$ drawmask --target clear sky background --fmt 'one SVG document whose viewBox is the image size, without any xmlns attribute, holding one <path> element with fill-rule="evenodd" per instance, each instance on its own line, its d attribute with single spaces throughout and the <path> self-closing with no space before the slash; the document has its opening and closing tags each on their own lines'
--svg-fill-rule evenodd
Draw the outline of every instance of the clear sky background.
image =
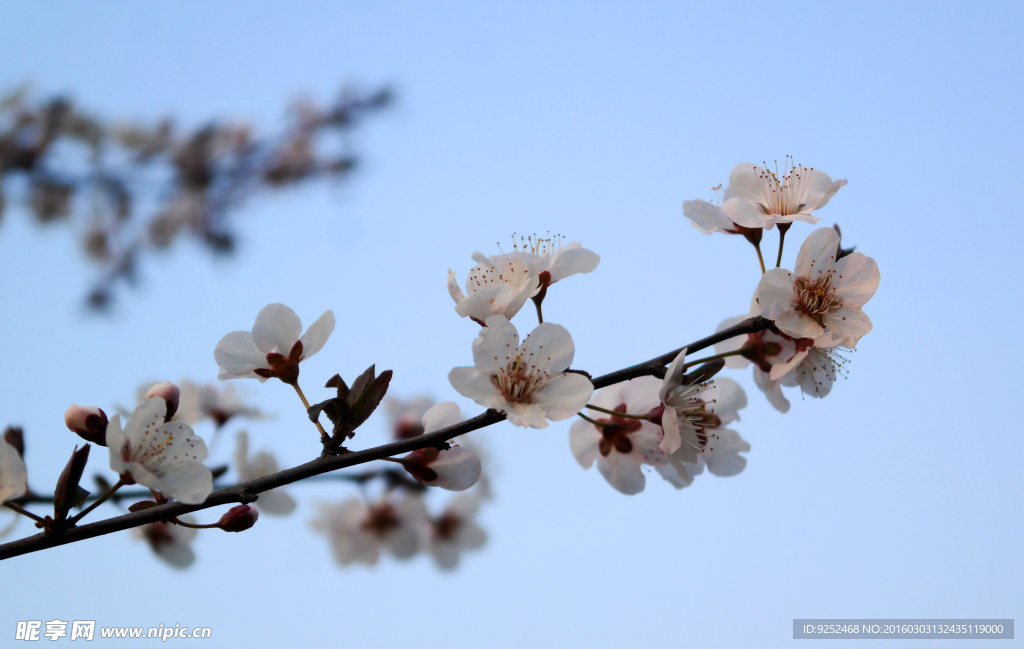
<svg viewBox="0 0 1024 649">
<path fill-rule="evenodd" d="M 9 209 L 0 225 L 0 424 L 24 425 L 31 485 L 50 488 L 76 441 L 61 422 L 68 404 L 127 404 L 145 379 L 214 380 L 213 347 L 229 331 L 249 328 L 258 310 L 271 301 L 289 304 L 307 325 L 329 307 L 339 318 L 333 338 L 301 371 L 310 398 L 325 398 L 317 384 L 336 372 L 351 378 L 371 363 L 396 370 L 392 393 L 457 400 L 468 416 L 480 410 L 447 385 L 450 367 L 469 364 L 477 326 L 456 316 L 443 284 L 449 267 L 464 277 L 474 250 L 492 254 L 514 232 L 561 232 L 603 256 L 597 271 L 558 284 L 545 303 L 545 319 L 567 326 L 576 342 L 576 366 L 599 374 L 652 357 L 712 332 L 723 318 L 744 313 L 760 273 L 748 244 L 732 237 L 699 235 L 680 214 L 683 200 L 711 197 L 736 162 L 782 159 L 785 154 L 850 182 L 819 215 L 879 263 L 882 285 L 866 309 L 876 326 L 853 355 L 850 374 L 825 400 L 799 399 L 787 416 L 771 410 L 746 371 L 729 374 L 745 385 L 751 402 L 736 428 L 753 446 L 745 472 L 727 480 L 705 475 L 679 493 L 653 475 L 644 494 L 627 498 L 576 464 L 568 450 L 568 421 L 537 431 L 500 424 L 481 434 L 494 461 L 497 499 L 482 512 L 490 543 L 448 575 L 423 558 L 343 570 L 333 564 L 325 539 L 307 529 L 314 499 L 348 497 L 346 485 L 294 486 L 301 510 L 286 520 L 265 517 L 247 534 L 202 533 L 193 570 L 173 572 L 125 533 L 6 561 L 0 638 L 13 638 L 16 619 L 95 619 L 100 626 L 211 625 L 210 647 L 353 646 L 480 647 L 789 646 L 792 618 L 1024 618 L 1019 337 L 1021 293 L 1022 9 L 1020 3 L 633 3 L 160 3 L 7 3 L 0 6 L 0 87 L 31 79 L 40 92 L 66 91 L 97 114 L 155 120 L 169 113 L 192 125 L 216 115 L 245 119 L 262 129 L 278 128 L 287 102 L 300 92 L 327 102 L 342 82 L 394 83 L 400 102 L 355 135 L 366 163 L 352 180 L 254 199 L 239 215 L 240 250 L 234 261 L 216 261 L 192 243 L 145 262 L 141 288 L 123 297 L 111 318 L 90 316 L 80 306 L 93 277 L 69 228 L 39 228 L 23 210 Z M 277 419 L 249 427 L 255 448 L 271 449 L 289 466 L 318 455 L 317 438 L 290 389 L 251 381 L 249 395 Z M 384 442 L 384 416 L 379 414 L 355 437 L 355 448 Z M 790 266 L 810 226 L 796 225 L 783 264 Z M 522 331 L 535 323 L 529 308 L 514 320 Z M 210 463 L 227 460 L 231 445 L 221 443 Z M 94 453 L 90 469 L 106 468 L 103 453 Z"/>
</svg>

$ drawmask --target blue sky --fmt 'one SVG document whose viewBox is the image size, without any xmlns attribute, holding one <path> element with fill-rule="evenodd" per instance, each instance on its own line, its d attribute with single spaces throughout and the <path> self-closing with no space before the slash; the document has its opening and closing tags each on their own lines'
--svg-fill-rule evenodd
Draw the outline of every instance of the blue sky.
<svg viewBox="0 0 1024 649">
<path fill-rule="evenodd" d="M 850 182 L 819 215 L 880 264 L 882 285 L 866 309 L 876 326 L 853 355 L 850 374 L 825 400 L 799 399 L 787 416 L 770 409 L 745 371 L 733 373 L 752 401 L 736 428 L 753 446 L 745 472 L 727 480 L 705 475 L 681 493 L 653 478 L 644 494 L 626 498 L 575 464 L 568 450 L 568 422 L 533 431 L 500 424 L 482 434 L 495 463 L 496 499 L 482 514 L 491 542 L 453 574 L 441 574 L 425 559 L 345 570 L 333 566 L 325 540 L 308 530 L 312 499 L 349 496 L 345 486 L 296 486 L 301 511 L 285 521 L 266 517 L 247 534 L 201 534 L 193 571 L 173 573 L 124 533 L 9 561 L 3 566 L 9 591 L 0 637 L 22 619 L 96 619 L 99 625 L 211 625 L 210 646 L 274 647 L 293 642 L 391 646 L 631 646 L 652 643 L 713 647 L 789 645 L 792 618 L 1022 618 L 1020 377 L 1013 359 L 1022 293 L 1013 276 L 1022 259 L 1014 199 L 1021 191 L 1022 8 L 1016 3 L 746 3 L 621 5 L 610 3 L 215 3 L 54 5 L 20 2 L 0 7 L 0 86 L 32 80 L 40 92 L 65 91 L 97 113 L 149 120 L 173 113 L 189 125 L 223 114 L 272 130 L 296 93 L 328 101 L 342 82 L 394 84 L 400 101 L 354 136 L 366 163 L 352 181 L 254 199 L 237 217 L 242 241 L 237 259 L 221 263 L 190 244 L 145 262 L 140 290 L 126 295 L 111 319 L 90 317 L 79 304 L 92 278 L 70 229 L 38 228 L 22 210 L 9 209 L 0 224 L 0 338 L 5 344 L 0 425 L 17 422 L 27 428 L 30 480 L 40 490 L 53 483 L 75 441 L 60 419 L 69 403 L 125 404 L 145 379 L 214 380 L 213 346 L 225 332 L 248 328 L 259 309 L 271 301 L 291 305 L 307 324 L 330 307 L 339 324 L 325 350 L 302 366 L 307 394 L 336 371 L 352 377 L 371 363 L 395 370 L 394 393 L 457 400 L 467 415 L 478 411 L 445 381 L 450 367 L 469 364 L 476 326 L 457 317 L 443 285 L 449 267 L 464 277 L 474 250 L 490 254 L 514 232 L 561 232 L 603 256 L 596 272 L 564 281 L 545 303 L 545 318 L 568 327 L 576 343 L 576 366 L 598 374 L 649 358 L 711 332 L 722 319 L 745 312 L 758 278 L 756 259 L 743 241 L 699 235 L 681 216 L 682 200 L 707 198 L 737 162 L 795 158 Z M 282 385 L 251 383 L 248 392 L 277 419 L 249 427 L 255 445 L 294 465 L 318 454 L 316 439 L 294 396 Z M 385 425 L 375 417 L 354 441 L 360 447 L 383 442 Z M 783 263 L 790 266 L 809 226 L 796 225 Z"/>
</svg>

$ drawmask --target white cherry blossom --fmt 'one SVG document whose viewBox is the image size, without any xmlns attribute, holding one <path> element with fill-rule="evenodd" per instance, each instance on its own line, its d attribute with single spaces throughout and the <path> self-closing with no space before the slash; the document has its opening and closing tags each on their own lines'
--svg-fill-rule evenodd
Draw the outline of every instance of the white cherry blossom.
<svg viewBox="0 0 1024 649">
<path fill-rule="evenodd" d="M 586 404 L 593 391 L 590 380 L 579 374 L 565 372 L 573 360 L 574 346 L 568 331 L 558 324 L 542 323 L 520 344 L 517 329 L 503 316 L 491 316 L 473 343 L 474 367 L 455 367 L 449 374 L 449 381 L 459 393 L 486 407 L 504 412 L 511 423 L 523 427 L 546 428 L 549 420 L 558 421 L 571 417 Z"/>
<path fill-rule="evenodd" d="M 683 434 L 683 442 L 676 451 L 666 456 L 667 464 L 656 468 L 663 477 L 679 489 L 686 486 L 707 467 L 710 473 L 719 477 L 727 477 L 739 474 L 746 467 L 746 460 L 740 453 L 749 452 L 751 447 L 737 432 L 725 426 L 739 419 L 739 411 L 747 405 L 747 398 L 741 386 L 733 380 L 724 377 L 715 379 L 698 399 L 704 402 L 701 409 L 690 408 L 691 416 L 686 421 L 692 425 L 692 430 L 681 423 L 681 427 L 687 434 Z"/>
<path fill-rule="evenodd" d="M 236 436 L 236 445 L 233 459 L 239 482 L 246 482 L 270 475 L 279 471 L 279 466 L 275 457 L 269 453 L 264 451 L 249 455 L 248 432 L 240 431 Z M 292 513 L 296 506 L 296 502 L 282 487 L 260 493 L 255 504 L 258 510 L 270 515 L 286 515 Z"/>
<path fill-rule="evenodd" d="M 323 348 L 335 327 L 335 318 L 333 312 L 328 310 L 301 335 L 302 327 L 301 321 L 292 309 L 284 305 L 275 303 L 264 307 L 257 316 L 252 331 L 234 331 L 224 336 L 218 343 L 214 351 L 214 357 L 220 369 L 218 379 L 223 380 L 238 378 L 256 378 L 261 382 L 276 376 L 286 383 L 293 384 L 297 381 L 300 361 L 311 357 Z"/>
<path fill-rule="evenodd" d="M 382 551 L 387 552 L 400 559 L 409 559 L 420 549 L 422 532 L 428 517 L 426 507 L 421 498 L 416 496 L 409 496 L 399 499 L 383 500 L 371 506 L 358 497 L 351 498 L 337 505 L 318 503 L 320 514 L 312 523 L 314 529 L 327 535 L 336 561 L 344 567 L 352 563 L 376 565 Z"/>
<path fill-rule="evenodd" d="M 598 470 L 611 486 L 624 494 L 633 495 L 642 492 L 645 486 L 645 476 L 641 468 L 645 464 L 657 467 L 667 463 L 665 453 L 658 447 L 664 436 L 661 426 L 645 420 L 617 417 L 594 411 L 587 413 L 599 426 L 581 419 L 573 423 L 569 436 L 570 448 L 577 462 L 585 469 L 589 469 L 596 461 Z M 663 381 L 648 376 L 633 379 L 598 391 L 592 401 L 592 405 L 619 412 L 636 415 L 646 415 L 659 406 L 659 390 Z"/>
<path fill-rule="evenodd" d="M 452 491 L 463 491 L 473 486 L 481 476 L 481 462 L 475 453 L 469 448 L 450 442 L 451 448 L 444 450 L 433 448 L 419 449 L 400 459 L 404 468 L 422 483 L 429 486 L 435 486 Z M 437 431 L 459 423 L 462 419 L 459 407 L 454 402 L 442 402 L 431 407 L 422 417 L 422 426 L 425 434 Z"/>
<path fill-rule="evenodd" d="M 479 510 L 480 498 L 477 493 L 461 493 L 451 499 L 439 517 L 431 519 L 426 529 L 426 549 L 440 568 L 450 570 L 456 568 L 464 551 L 478 549 L 486 543 L 486 533 L 474 520 Z"/>
<path fill-rule="evenodd" d="M 108 422 L 106 436 L 111 470 L 122 476 L 129 476 L 135 482 L 185 503 L 201 504 L 212 491 L 212 476 L 210 470 L 202 464 L 207 455 L 207 447 L 201 438 L 195 435 L 189 426 L 180 422 L 165 422 L 167 404 L 160 396 L 146 400 L 135 409 L 122 431 L 119 413 Z"/>
<path fill-rule="evenodd" d="M 456 303 L 455 310 L 462 317 L 468 317 L 483 325 L 489 316 L 500 315 L 510 319 L 522 308 L 528 298 L 538 290 L 539 280 L 535 274 L 530 276 L 526 262 L 517 258 L 508 258 L 494 264 L 480 253 L 474 253 L 473 258 L 478 264 L 467 275 L 465 293 L 459 288 L 455 271 L 448 270 L 447 285 L 449 293 Z"/>
<path fill-rule="evenodd" d="M 27 468 L 18 450 L 4 439 L 0 438 L 0 504 L 23 496 L 27 491 Z"/>
<path fill-rule="evenodd" d="M 771 229 L 775 224 L 803 221 L 813 224 L 821 220 L 811 213 L 825 206 L 836 192 L 848 182 L 844 179 L 833 181 L 827 174 L 819 170 L 799 165 L 789 168 L 789 157 L 781 178 L 775 173 L 753 163 L 741 163 L 735 166 L 729 176 L 729 186 L 732 196 L 723 202 L 722 209 L 725 215 L 738 225 Z"/>
<path fill-rule="evenodd" d="M 188 380 L 182 380 L 180 384 L 180 395 L 179 406 L 171 421 L 181 421 L 192 426 L 208 418 L 219 428 L 235 417 L 239 417 L 254 420 L 266 419 L 270 417 L 258 409 L 245 403 L 241 395 L 233 383 L 227 383 L 221 388 L 212 384 L 198 384 Z"/>
<path fill-rule="evenodd" d="M 665 433 L 659 447 L 667 454 L 677 454 L 682 460 L 693 464 L 700 449 L 698 438 L 704 416 L 706 400 L 703 393 L 712 388 L 714 382 L 684 384 L 683 380 L 686 349 L 684 347 L 671 363 L 659 391 L 659 399 L 664 408 L 660 423 Z"/>
<path fill-rule="evenodd" d="M 793 271 L 779 268 L 770 270 L 762 276 L 757 292 L 761 315 L 774 321 L 777 328 L 784 333 L 795 338 L 819 339 L 827 334 L 833 346 L 855 347 L 860 338 L 871 330 L 872 323 L 861 307 L 874 295 L 881 277 L 876 262 L 861 253 L 852 253 L 836 261 L 840 237 L 833 228 L 820 228 L 812 232 L 802 245 Z"/>
<path fill-rule="evenodd" d="M 600 263 L 600 256 L 584 247 L 578 242 L 572 242 L 563 245 L 564 239 L 560 234 L 552 238 L 542 239 L 535 235 L 530 237 L 521 237 L 518 243 L 513 235 L 513 252 L 485 257 L 480 253 L 476 253 L 473 258 L 481 264 L 485 261 L 497 266 L 514 259 L 519 259 L 526 263 L 530 276 L 542 278 L 542 285 L 550 285 L 575 274 L 592 272 Z M 542 273 L 548 273 L 547 277 L 542 277 Z"/>
</svg>

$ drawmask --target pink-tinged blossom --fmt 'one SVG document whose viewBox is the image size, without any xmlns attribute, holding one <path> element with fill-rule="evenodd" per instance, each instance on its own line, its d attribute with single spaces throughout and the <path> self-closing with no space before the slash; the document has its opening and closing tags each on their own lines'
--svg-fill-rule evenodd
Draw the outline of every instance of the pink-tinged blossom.
<svg viewBox="0 0 1024 649">
<path fill-rule="evenodd" d="M 332 311 L 327 311 L 300 336 L 302 329 L 301 321 L 292 309 L 284 305 L 275 303 L 264 307 L 257 316 L 252 331 L 235 331 L 224 336 L 218 343 L 214 351 L 214 357 L 220 369 L 218 379 L 223 380 L 238 378 L 256 378 L 262 382 L 269 378 L 276 377 L 286 383 L 293 384 L 297 382 L 300 362 L 311 357 L 322 349 L 335 327 L 335 318 Z"/>
<path fill-rule="evenodd" d="M 595 411 L 588 411 L 588 415 L 599 425 L 580 419 L 572 424 L 569 437 L 570 448 L 576 460 L 584 469 L 588 469 L 596 462 L 599 471 L 612 487 L 627 495 L 639 494 L 645 488 L 645 476 L 641 468 L 644 464 L 657 467 L 667 463 L 666 455 L 659 447 L 664 436 L 661 426 L 646 420 L 613 416 Z M 637 378 L 598 391 L 592 401 L 593 405 L 625 414 L 646 415 L 659 406 L 659 390 L 663 382 L 650 376 Z"/>
<path fill-rule="evenodd" d="M 178 569 L 185 569 L 193 564 L 196 557 L 190 545 L 198 533 L 195 529 L 165 522 L 156 522 L 132 529 L 132 535 L 147 542 L 156 555 L 169 565 Z M 192 524 L 197 523 L 192 515 L 184 515 L 179 517 L 182 521 Z"/>
<path fill-rule="evenodd" d="M 456 303 L 455 310 L 462 317 L 468 317 L 483 325 L 490 316 L 501 315 L 510 319 L 522 308 L 528 298 L 538 290 L 539 280 L 536 275 L 530 275 L 527 264 L 521 259 L 514 258 L 504 259 L 497 263 L 492 263 L 480 253 L 474 253 L 473 258 L 478 264 L 468 274 L 465 285 L 466 289 L 465 293 L 459 288 L 455 271 L 448 270 L 447 283 L 449 294 Z"/>
<path fill-rule="evenodd" d="M 475 453 L 468 448 L 449 442 L 451 448 L 444 450 L 429 448 L 416 450 L 401 459 L 404 468 L 426 486 L 435 486 L 452 491 L 463 491 L 473 486 L 481 475 L 481 462 Z M 458 424 L 462 419 L 459 407 L 454 402 L 442 402 L 431 407 L 422 417 L 423 434 L 430 433 Z"/>
<path fill-rule="evenodd" d="M 27 468 L 18 450 L 0 437 L 0 504 L 23 496 L 27 491 Z"/>
<path fill-rule="evenodd" d="M 676 451 L 666 456 L 666 463 L 656 468 L 662 476 L 677 488 L 686 487 L 707 467 L 710 473 L 719 477 L 729 477 L 741 473 L 746 465 L 746 458 L 738 454 L 750 451 L 750 445 L 735 431 L 725 426 L 739 419 L 739 411 L 747 405 L 747 397 L 739 384 L 729 378 L 716 378 L 697 399 L 703 402 L 699 407 L 695 404 L 689 409 L 688 426 L 682 426 L 682 443 Z"/>
<path fill-rule="evenodd" d="M 871 331 L 872 323 L 861 307 L 874 295 L 881 277 L 876 262 L 861 253 L 852 253 L 836 261 L 840 238 L 833 228 L 820 228 L 812 232 L 802 245 L 793 271 L 779 268 L 770 270 L 762 276 L 757 292 L 761 315 L 772 320 L 780 331 L 792 337 L 818 339 L 827 336 L 831 346 L 854 348 L 862 336 Z"/>
<path fill-rule="evenodd" d="M 106 446 L 106 429 L 108 422 L 107 416 L 103 410 L 97 407 L 88 406 L 84 407 L 73 404 L 65 412 L 65 423 L 68 428 L 87 441 L 102 446 Z"/>
<path fill-rule="evenodd" d="M 314 529 L 327 535 L 336 561 L 343 566 L 355 563 L 375 565 L 384 551 L 400 559 L 410 559 L 420 549 L 422 532 L 428 517 L 426 507 L 419 496 L 408 496 L 400 499 L 385 499 L 369 507 L 361 498 L 354 497 L 336 505 L 318 503 L 319 516 L 311 522 Z"/>
<path fill-rule="evenodd" d="M 269 453 L 264 451 L 249 455 L 249 440 L 247 431 L 240 431 L 236 437 L 236 445 L 234 453 L 234 467 L 240 483 L 252 481 L 278 472 L 280 468 L 275 457 Z M 281 487 L 260 493 L 255 504 L 259 510 L 270 515 L 286 515 L 292 513 L 296 506 L 296 501 Z"/>
<path fill-rule="evenodd" d="M 180 390 L 176 385 L 169 381 L 165 381 L 151 386 L 143 396 L 143 400 L 155 397 L 160 397 L 166 402 L 167 412 L 164 418 L 169 421 L 178 409 L 180 397 Z"/>
<path fill-rule="evenodd" d="M 210 470 L 202 464 L 207 455 L 207 447 L 201 438 L 195 435 L 189 426 L 180 422 L 164 422 L 167 410 L 166 402 L 160 396 L 146 400 L 135 409 L 122 431 L 119 414 L 115 415 L 108 424 L 106 434 L 111 469 L 119 475 L 184 503 L 201 504 L 212 491 L 212 476 Z"/>
<path fill-rule="evenodd" d="M 474 254 L 474 259 L 480 263 L 486 261 L 494 265 L 500 265 L 514 259 L 520 259 L 526 264 L 530 276 L 541 278 L 544 286 L 550 285 L 575 274 L 590 273 L 599 265 L 600 256 L 584 247 L 578 241 L 562 245 L 564 240 L 560 234 L 553 238 L 543 239 L 535 236 L 522 238 L 517 244 L 513 235 L 514 252 L 485 257 L 480 253 Z"/>
<path fill-rule="evenodd" d="M 474 367 L 455 367 L 449 374 L 449 381 L 459 393 L 486 407 L 504 412 L 511 423 L 523 427 L 546 428 L 547 420 L 558 421 L 571 417 L 586 404 L 594 389 L 590 380 L 579 374 L 565 372 L 573 360 L 574 346 L 568 331 L 560 325 L 548 323 L 539 324 L 520 345 L 517 329 L 503 316 L 491 316 L 473 344 Z"/>
<path fill-rule="evenodd" d="M 665 433 L 659 447 L 667 454 L 677 454 L 688 462 L 695 462 L 699 447 L 697 439 L 705 413 L 705 392 L 713 387 L 713 382 L 693 383 L 684 383 L 685 361 L 685 347 L 670 364 L 659 391 L 659 401 L 664 407 L 660 423 Z"/>
<path fill-rule="evenodd" d="M 730 173 L 729 186 L 732 196 L 723 202 L 722 210 L 729 219 L 739 225 L 752 228 L 760 227 L 771 229 L 776 224 L 803 221 L 814 224 L 821 220 L 811 213 L 825 206 L 838 190 L 847 184 L 845 178 L 833 181 L 827 174 L 819 170 L 798 165 L 787 170 L 781 178 L 775 173 L 753 163 L 739 163 Z"/>
<path fill-rule="evenodd" d="M 486 542 L 486 532 L 474 521 L 479 510 L 480 498 L 477 493 L 461 493 L 451 499 L 439 517 L 431 519 L 426 529 L 426 549 L 440 568 L 447 570 L 455 569 L 464 551 L 480 549 Z"/>
</svg>

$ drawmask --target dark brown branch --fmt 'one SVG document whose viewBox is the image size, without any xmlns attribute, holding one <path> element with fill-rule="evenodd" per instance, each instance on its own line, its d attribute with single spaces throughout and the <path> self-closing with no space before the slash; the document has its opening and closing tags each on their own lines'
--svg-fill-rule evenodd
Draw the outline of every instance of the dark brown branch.
<svg viewBox="0 0 1024 649">
<path fill-rule="evenodd" d="M 221 505 L 256 501 L 259 493 L 333 471 L 421 449 L 433 447 L 441 448 L 448 440 L 505 420 L 505 415 L 489 408 L 485 413 L 438 431 L 368 449 L 335 456 L 320 457 L 310 462 L 261 478 L 213 492 L 203 504 L 168 503 L 101 521 L 72 528 L 59 535 L 43 533 L 0 545 L 0 560 L 137 527 L 145 524 L 170 520 L 185 514 Z M 674 350 L 643 363 L 592 379 L 596 389 L 637 377 L 655 374 L 674 358 L 680 350 Z M 752 333 L 766 329 L 771 325 L 771 321 L 758 317 L 746 320 L 735 326 L 687 345 L 688 351 L 698 351 L 735 336 Z"/>
</svg>

